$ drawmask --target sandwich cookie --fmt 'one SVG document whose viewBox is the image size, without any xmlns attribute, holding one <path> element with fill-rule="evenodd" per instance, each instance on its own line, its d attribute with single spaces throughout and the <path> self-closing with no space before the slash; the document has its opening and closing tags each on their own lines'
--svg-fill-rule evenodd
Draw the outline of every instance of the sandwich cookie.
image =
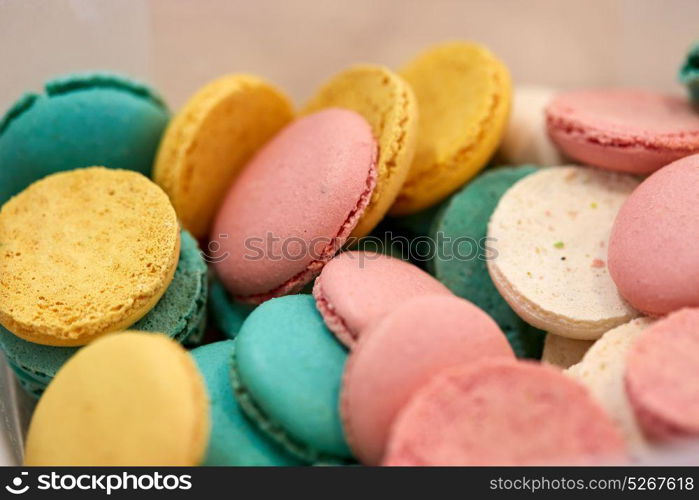
<svg viewBox="0 0 699 500">
<path fill-rule="evenodd" d="M 213 274 L 210 283 L 209 306 L 209 315 L 214 326 L 228 339 L 234 339 L 237 335 L 243 323 L 247 317 L 254 309 L 254 305 L 240 303 L 232 299 L 218 278 Z"/>
</svg>

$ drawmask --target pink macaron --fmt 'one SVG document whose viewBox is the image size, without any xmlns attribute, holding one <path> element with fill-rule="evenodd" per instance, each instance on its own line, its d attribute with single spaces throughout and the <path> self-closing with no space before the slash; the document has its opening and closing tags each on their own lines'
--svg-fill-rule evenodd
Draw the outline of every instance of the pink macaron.
<svg viewBox="0 0 699 500">
<path fill-rule="evenodd" d="M 608 265 L 610 274 L 622 296 L 635 308 L 649 315 L 663 315 L 683 307 L 699 307 L 699 218 L 696 213 L 699 202 L 699 155 L 694 155 L 677 161 L 656 172 L 639 185 L 628 198 L 618 213 L 612 229 L 608 251 Z"/>
<path fill-rule="evenodd" d="M 227 290 L 240 301 L 256 303 L 298 291 L 319 272 L 323 266 L 341 248 L 367 206 L 376 182 L 376 163 L 377 146 L 368 123 L 356 112 L 340 109 L 328 109 L 298 119 L 282 130 L 255 155 L 231 187 L 216 218 L 209 246 L 217 273 Z"/>
<path fill-rule="evenodd" d="M 383 463 L 387 465 L 412 466 L 587 464 L 615 462 L 625 456 L 625 445 L 619 432 L 607 415 L 583 387 L 553 367 L 527 362 L 492 360 L 473 365 L 467 364 L 444 371 L 416 393 L 394 422 Z"/>
<path fill-rule="evenodd" d="M 341 393 L 341 412 L 346 438 L 356 457 L 364 464 L 378 465 L 381 461 L 391 424 L 399 411 L 409 400 L 413 393 L 444 369 L 485 359 L 496 358 L 514 359 L 514 354 L 504 334 L 497 325 L 485 312 L 466 300 L 451 295 L 433 295 L 413 298 L 396 307 L 391 313 L 367 329 L 348 358 Z"/>
<path fill-rule="evenodd" d="M 568 156 L 583 163 L 611 170 L 640 174 L 648 174 L 677 159 L 699 152 L 699 113 L 693 110 L 691 104 L 686 98 L 641 90 L 621 89 L 583 90 L 563 93 L 556 96 L 546 109 L 547 128 L 550 136 L 556 145 Z"/>
<path fill-rule="evenodd" d="M 699 308 L 679 310 L 657 322 L 641 333 L 628 354 L 625 376 L 625 383 L 628 396 L 638 420 L 645 434 L 654 439 L 664 439 L 686 436 L 699 437 Z"/>
<path fill-rule="evenodd" d="M 416 266 L 405 261 L 378 253 L 361 251 L 342 252 L 324 267 L 313 288 L 316 304 L 328 327 L 345 346 L 352 347 L 363 330 L 374 321 L 382 317 L 409 298 L 430 294 L 452 295 L 450 291 L 440 282 Z"/>
</svg>

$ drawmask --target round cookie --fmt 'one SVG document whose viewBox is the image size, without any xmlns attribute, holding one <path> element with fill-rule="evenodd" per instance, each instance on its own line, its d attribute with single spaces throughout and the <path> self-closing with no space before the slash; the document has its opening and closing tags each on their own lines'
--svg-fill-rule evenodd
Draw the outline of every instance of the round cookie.
<svg viewBox="0 0 699 500">
<path fill-rule="evenodd" d="M 206 264 L 202 258 L 197 243 L 186 231 L 181 234 L 181 249 L 180 256 L 173 280 L 160 300 L 146 315 L 132 326 L 133 330 L 163 333 L 180 343 L 186 344 L 203 333 L 205 325 L 208 281 Z M 64 363 L 78 351 L 79 347 L 50 346 L 33 343 L 16 336 L 0 325 L 0 347 L 4 352 L 9 363 L 25 390 L 35 397 L 39 397 Z"/>
<path fill-rule="evenodd" d="M 165 292 L 172 280 L 179 257 L 180 246 L 179 227 L 174 209 L 161 189 L 141 174 L 130 171 L 93 167 L 55 174 L 35 183 L 4 205 L 0 211 L 0 324 L 22 338 L 40 344 L 66 346 L 84 345 L 97 336 L 132 325 L 152 309 Z"/>
<path fill-rule="evenodd" d="M 38 403 L 28 431 L 24 462 L 28 466 L 189 466 L 198 465 L 203 457 L 208 440 L 209 428 L 208 405 L 205 386 L 193 360 L 180 345 L 164 336 L 131 332 L 123 332 L 96 340 L 72 357 L 59 372 Z"/>
<path fill-rule="evenodd" d="M 364 330 L 373 322 L 383 317 L 406 300 L 416 296 L 438 294 L 451 295 L 448 289 L 428 274 L 417 267 L 405 261 L 375 252 L 348 251 L 340 254 L 329 262 L 316 280 L 313 290 L 316 305 L 328 327 L 344 345 L 352 347 Z"/>
<path fill-rule="evenodd" d="M 603 90 L 580 90 L 558 94 L 546 109 L 548 131 L 553 141 L 568 156 L 583 163 L 606 169 L 641 175 L 650 173 L 680 158 L 699 152 L 699 116 L 685 98 L 640 90 L 624 89 L 607 89 Z"/>
<path fill-rule="evenodd" d="M 230 375 L 233 359 L 234 341 L 227 340 L 196 348 L 191 353 L 204 379 L 208 393 L 212 426 L 207 451 L 202 465 L 209 466 L 287 466 L 300 465 L 299 461 L 287 454 L 277 445 L 260 432 L 244 415 L 234 395 L 230 380 Z"/>
<path fill-rule="evenodd" d="M 585 354 L 581 361 L 569 368 L 565 373 L 585 386 L 596 400 L 613 420 L 621 432 L 627 444 L 632 455 L 638 456 L 644 454 L 647 445 L 639 427 L 628 399 L 624 385 L 624 375 L 626 368 L 628 354 L 638 336 L 654 322 L 647 318 L 637 318 L 627 323 L 617 327 L 605 333 Z"/>
<path fill-rule="evenodd" d="M 256 303 L 298 291 L 313 278 L 344 244 L 369 202 L 376 179 L 376 145 L 369 124 L 357 113 L 349 110 L 327 109 L 296 120 L 286 127 L 261 149 L 233 184 L 217 216 L 209 247 L 217 274 L 230 294 L 239 301 Z"/>
<path fill-rule="evenodd" d="M 696 216 L 697 198 L 697 186 L 699 182 L 699 155 L 694 155 L 675 162 L 663 168 L 646 179 L 631 195 L 619 211 L 615 221 L 610 239 L 608 256 L 610 273 L 622 296 L 634 307 L 650 315 L 663 315 L 683 307 L 699 307 L 699 265 L 695 243 L 699 237 L 699 220 Z"/>
<path fill-rule="evenodd" d="M 254 310 L 255 306 L 248 304 L 240 303 L 232 299 L 218 278 L 213 275 L 210 283 L 209 306 L 209 315 L 214 326 L 223 334 L 225 338 L 234 339 L 238 333 L 248 315 Z"/>
<path fill-rule="evenodd" d="M 645 434 L 651 439 L 662 440 L 686 436 L 699 437 L 699 308 L 680 310 L 658 321 L 640 334 L 632 346 L 628 355 L 625 376 L 625 387 L 636 416 Z"/>
<path fill-rule="evenodd" d="M 542 362 L 555 366 L 559 368 L 566 369 L 579 362 L 594 343 L 596 341 L 574 339 L 552 334 L 548 334 L 545 340 L 541 358 Z"/>
<path fill-rule="evenodd" d="M 407 176 L 414 156 L 417 140 L 418 112 L 416 99 L 410 86 L 399 76 L 386 67 L 374 65 L 358 65 L 350 68 L 336 75 L 315 93 L 306 106 L 304 113 L 312 112 L 329 107 L 345 108 L 355 111 L 363 116 L 371 126 L 374 136 L 377 140 L 378 146 L 376 186 L 366 209 L 352 232 L 352 236 L 358 238 L 368 235 L 385 215 L 395 200 Z"/>
<path fill-rule="evenodd" d="M 169 113 L 162 99 L 152 88 L 119 75 L 106 73 L 86 73 L 63 76 L 45 83 L 45 94 L 28 93 L 21 97 L 0 120 L 0 206 L 32 183 L 50 174 L 81 167 L 101 165 L 111 168 L 130 169 L 149 176 L 160 138 L 169 120 Z"/>
<path fill-rule="evenodd" d="M 498 168 L 486 171 L 464 187 L 447 201 L 431 227 L 431 238 L 437 244 L 435 255 L 431 262 L 433 274 L 455 294 L 472 302 L 491 316 L 505 333 L 517 356 L 537 359 L 541 356 L 545 333 L 530 326 L 517 315 L 497 291 L 488 273 L 486 262 L 489 243 L 486 237 L 488 222 L 500 198 L 517 181 L 537 171 L 536 167 L 528 166 Z"/>
<path fill-rule="evenodd" d="M 607 270 L 606 254 L 612 223 L 619 209 L 638 183 L 633 177 L 588 168 L 568 166 L 544 169 L 517 182 L 500 199 L 488 226 L 488 235 L 492 258 L 487 259 L 488 271 L 497 289 L 517 314 L 530 324 L 550 333 L 577 339 L 596 339 L 604 332 L 638 315 L 620 296 Z"/>
<path fill-rule="evenodd" d="M 269 83 L 255 76 L 243 74 L 235 74 L 221 77 L 210 82 L 195 93 L 173 119 L 166 132 L 158 152 L 153 174 L 155 180 L 169 196 L 185 229 L 189 230 L 197 239 L 207 236 L 215 215 L 223 200 L 229 187 L 254 154 L 275 134 L 293 118 L 293 110 L 289 99 Z"/>
<path fill-rule="evenodd" d="M 547 134 L 544 109 L 557 92 L 552 88 L 537 86 L 517 85 L 514 90 L 512 109 L 507 128 L 498 152 L 498 159 L 505 164 L 517 165 L 528 164 L 543 166 L 554 166 L 563 164 L 563 159 Z"/>
<path fill-rule="evenodd" d="M 487 361 L 476 365 L 465 365 L 444 371 L 416 393 L 399 415 L 393 426 L 384 465 L 416 466 L 451 465 L 551 465 L 604 463 L 622 458 L 624 452 L 624 444 L 616 428 L 599 406 L 594 402 L 585 389 L 553 368 L 529 362 Z"/>
<path fill-rule="evenodd" d="M 431 295 L 411 299 L 397 305 L 395 309 L 367 329 L 349 357 L 343 380 L 341 395 L 341 412 L 346 437 L 355 455 L 363 464 L 378 465 L 385 449 L 391 424 L 400 410 L 410 399 L 413 393 L 441 371 L 462 364 L 471 364 L 481 360 L 500 357 L 514 359 L 513 353 L 503 333 L 489 316 L 468 301 L 449 295 Z"/>
<path fill-rule="evenodd" d="M 231 377 L 237 400 L 250 419 L 265 433 L 290 453 L 308 463 L 352 458 L 343 434 L 339 411 L 339 391 L 347 354 L 324 324 L 310 295 L 293 295 L 271 300 L 256 308 L 246 320 L 235 341 L 235 349 Z"/>
<path fill-rule="evenodd" d="M 696 42 L 687 55 L 684 63 L 679 71 L 679 78 L 680 82 L 687 86 L 690 97 L 696 105 L 699 101 L 699 42 Z"/>
<path fill-rule="evenodd" d="M 505 131 L 511 100 L 511 82 L 508 70 L 491 52 L 478 44 L 466 42 L 453 42 L 432 47 L 416 57 L 400 71 L 401 76 L 413 87 L 420 112 L 416 153 L 407 179 L 390 213 L 396 215 L 406 215 L 432 206 L 456 190 L 484 167 L 496 149 Z"/>
</svg>

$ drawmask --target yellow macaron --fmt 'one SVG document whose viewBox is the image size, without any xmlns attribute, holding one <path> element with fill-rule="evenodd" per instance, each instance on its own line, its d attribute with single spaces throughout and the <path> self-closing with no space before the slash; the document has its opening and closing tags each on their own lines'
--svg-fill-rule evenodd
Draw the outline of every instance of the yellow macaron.
<svg viewBox="0 0 699 500">
<path fill-rule="evenodd" d="M 418 119 L 418 109 L 413 91 L 403 78 L 385 67 L 373 65 L 358 65 L 350 68 L 338 74 L 317 91 L 307 104 L 304 113 L 311 113 L 323 108 L 336 107 L 353 110 L 363 116 L 370 125 L 378 144 L 377 173 L 377 182 L 369 204 L 351 235 L 355 237 L 366 236 L 379 223 L 394 202 L 407 176 L 413 159 L 417 141 Z"/>
<path fill-rule="evenodd" d="M 26 466 L 192 466 L 201 463 L 208 442 L 209 430 L 209 407 L 204 383 L 192 358 L 178 343 L 160 334 L 133 332 L 121 332 L 103 337 L 77 352 L 59 371 L 38 403 L 29 427 L 24 460 Z"/>
<path fill-rule="evenodd" d="M 165 133 L 158 152 L 153 173 L 154 179 L 170 197 L 184 228 L 197 238 L 206 237 L 217 211 L 231 183 L 257 150 L 293 117 L 292 105 L 287 97 L 269 83 L 255 76 L 243 74 L 235 74 L 221 77 L 207 84 L 192 97 L 172 120 Z"/>
<path fill-rule="evenodd" d="M 409 175 L 391 211 L 392 215 L 407 215 L 436 204 L 478 173 L 486 164 L 503 137 L 511 105 L 512 85 L 508 70 L 489 50 L 475 43 L 453 42 L 430 48 L 405 66 L 400 73 L 414 90 L 420 111 L 420 118 L 417 148 Z"/>
<path fill-rule="evenodd" d="M 91 167 L 51 175 L 33 184 L 5 204 L 0 211 L 0 324 L 21 338 L 41 344 L 63 346 L 85 345 L 99 335 L 126 328 L 140 319 L 152 309 L 171 283 L 179 259 L 180 231 L 175 211 L 165 193 L 147 177 L 132 171 Z"/>
</svg>

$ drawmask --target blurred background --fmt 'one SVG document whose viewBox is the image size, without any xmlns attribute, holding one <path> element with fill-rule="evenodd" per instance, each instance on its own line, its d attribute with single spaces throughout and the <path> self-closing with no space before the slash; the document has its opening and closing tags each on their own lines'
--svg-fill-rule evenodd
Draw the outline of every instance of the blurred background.
<svg viewBox="0 0 699 500">
<path fill-rule="evenodd" d="M 0 80 L 0 108 L 5 109 L 25 90 L 38 89 L 51 76 L 77 70 L 110 68 L 156 84 L 175 110 L 199 86 L 218 74 L 244 71 L 257 73 L 282 86 L 299 104 L 323 81 L 342 67 L 357 62 L 375 62 L 397 67 L 430 43 L 457 38 L 477 40 L 487 45 L 509 65 L 516 83 L 534 83 L 566 88 L 577 86 L 637 86 L 680 92 L 675 76 L 686 50 L 699 35 L 699 0 L 305 0 L 19 0 L 0 0 L 0 62 L 5 69 Z"/>
</svg>

